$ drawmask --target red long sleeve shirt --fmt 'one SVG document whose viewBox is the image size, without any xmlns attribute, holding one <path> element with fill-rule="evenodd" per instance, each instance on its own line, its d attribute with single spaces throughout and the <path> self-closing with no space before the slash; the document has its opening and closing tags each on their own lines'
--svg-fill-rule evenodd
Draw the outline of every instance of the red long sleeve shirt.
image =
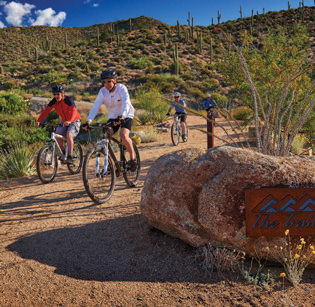
<svg viewBox="0 0 315 307">
<path fill-rule="evenodd" d="M 78 111 L 75 106 L 73 99 L 68 96 L 65 96 L 62 100 L 58 102 L 55 98 L 52 99 L 47 106 L 40 115 L 38 119 L 39 122 L 42 122 L 53 108 L 54 108 L 61 118 L 63 122 L 68 121 L 72 122 L 76 120 L 80 120 L 82 118 L 81 117 Z"/>
</svg>

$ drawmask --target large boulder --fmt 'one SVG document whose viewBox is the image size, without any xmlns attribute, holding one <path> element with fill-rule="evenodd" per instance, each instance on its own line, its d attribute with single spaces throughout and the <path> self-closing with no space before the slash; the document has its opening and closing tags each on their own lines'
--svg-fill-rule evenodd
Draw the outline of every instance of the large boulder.
<svg viewBox="0 0 315 307">
<path fill-rule="evenodd" d="M 209 242 L 229 245 L 245 251 L 250 254 L 254 254 L 255 249 L 266 244 L 266 238 L 250 238 L 246 236 L 245 209 L 245 189 L 269 187 L 315 188 L 315 160 L 307 157 L 277 157 L 264 155 L 253 151 L 227 146 L 222 146 L 206 151 L 195 149 L 186 149 L 162 156 L 152 165 L 147 175 L 142 193 L 141 204 L 141 212 L 148 222 L 154 227 L 183 240 L 196 248 Z"/>
</svg>

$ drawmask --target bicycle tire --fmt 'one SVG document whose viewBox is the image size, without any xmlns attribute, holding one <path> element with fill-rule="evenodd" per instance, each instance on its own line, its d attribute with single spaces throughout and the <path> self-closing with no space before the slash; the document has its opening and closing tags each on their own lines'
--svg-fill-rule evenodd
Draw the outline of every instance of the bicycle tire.
<svg viewBox="0 0 315 307">
<path fill-rule="evenodd" d="M 127 150 L 125 146 L 123 146 L 121 150 L 122 150 L 123 163 L 127 166 L 124 168 L 123 175 L 125 181 L 129 187 L 134 187 L 137 185 L 140 175 L 141 168 L 141 164 L 139 152 L 135 143 L 133 143 L 133 147 L 135 152 L 137 163 L 137 168 L 135 171 L 131 171 L 128 167 L 127 163 L 126 154 Z"/>
<path fill-rule="evenodd" d="M 182 133 L 182 138 L 183 142 L 186 142 L 187 142 L 188 141 L 189 131 L 188 127 L 186 122 L 183 122 L 185 126 L 185 130 L 186 132 L 185 137 L 186 135 L 186 141 L 185 141 L 183 135 Z"/>
<path fill-rule="evenodd" d="M 68 169 L 70 173 L 71 174 L 75 174 L 79 173 L 82 167 L 83 161 L 83 151 L 81 145 L 78 143 L 74 143 L 73 152 L 72 157 L 74 162 L 71 164 L 67 164 Z"/>
<path fill-rule="evenodd" d="M 51 144 L 45 144 L 40 150 L 37 156 L 36 167 L 37 173 L 39 177 L 40 180 L 45 184 L 49 183 L 53 181 L 56 175 L 58 167 L 58 163 L 56 155 L 54 155 L 53 159 L 51 159 L 52 155 L 52 149 L 53 145 Z"/>
<path fill-rule="evenodd" d="M 177 146 L 179 144 L 180 134 L 178 122 L 175 126 L 174 122 L 171 127 L 171 139 L 174 146 Z"/>
<path fill-rule="evenodd" d="M 83 181 L 85 189 L 90 198 L 96 203 L 100 204 L 104 203 L 109 200 L 114 190 L 116 177 L 115 174 L 115 169 L 112 160 L 110 156 L 108 156 L 108 163 L 106 175 L 100 175 L 101 171 L 96 174 L 95 175 L 96 155 L 100 155 L 99 162 L 99 170 L 104 170 L 104 151 L 100 151 L 93 148 L 88 151 L 86 155 L 84 160 L 82 173 L 83 175 Z"/>
</svg>

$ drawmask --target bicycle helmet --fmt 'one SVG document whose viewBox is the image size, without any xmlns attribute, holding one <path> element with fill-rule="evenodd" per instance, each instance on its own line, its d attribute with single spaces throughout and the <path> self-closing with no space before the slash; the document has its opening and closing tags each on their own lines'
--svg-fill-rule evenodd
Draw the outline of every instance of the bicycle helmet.
<svg viewBox="0 0 315 307">
<path fill-rule="evenodd" d="M 175 92 L 174 94 L 174 98 L 175 97 L 179 96 L 180 98 L 181 94 L 180 92 Z"/>
<path fill-rule="evenodd" d="M 115 69 L 108 69 L 104 70 L 101 74 L 100 77 L 101 80 L 106 79 L 115 79 L 117 76 L 117 71 L 116 73 Z"/>
<path fill-rule="evenodd" d="M 208 92 L 207 97 L 211 97 L 211 94 L 209 93 Z"/>
<path fill-rule="evenodd" d="M 52 93 L 63 93 L 64 91 L 64 89 L 62 85 L 58 84 L 57 84 L 53 86 L 52 87 Z"/>
</svg>

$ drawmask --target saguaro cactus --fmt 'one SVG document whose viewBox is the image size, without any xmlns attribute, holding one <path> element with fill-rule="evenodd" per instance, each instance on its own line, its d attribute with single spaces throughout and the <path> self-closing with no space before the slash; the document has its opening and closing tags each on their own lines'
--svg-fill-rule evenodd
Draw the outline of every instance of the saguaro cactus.
<svg viewBox="0 0 315 307">
<path fill-rule="evenodd" d="M 180 25 L 178 19 L 177 21 L 177 34 L 179 41 L 180 39 Z"/>
<path fill-rule="evenodd" d="M 176 41 L 174 48 L 173 59 L 174 57 L 174 71 L 176 75 L 179 75 L 179 68 L 178 53 L 178 44 Z"/>
<path fill-rule="evenodd" d="M 193 40 L 194 37 L 194 19 L 192 15 L 192 18 L 191 23 L 192 21 L 191 28 L 191 36 Z"/>
<path fill-rule="evenodd" d="M 242 13 L 242 6 L 240 4 L 240 18 L 242 19 L 243 18 Z"/>
<path fill-rule="evenodd" d="M 218 9 L 218 14 L 217 18 L 218 20 L 218 24 L 220 24 L 221 15 L 219 10 Z"/>
<path fill-rule="evenodd" d="M 211 37 L 210 39 L 210 64 L 212 64 L 213 58 L 213 42 Z"/>
<path fill-rule="evenodd" d="M 98 27 L 96 28 L 97 32 L 97 47 L 99 47 L 100 43 L 100 37 L 99 28 Z"/>
<path fill-rule="evenodd" d="M 251 36 L 253 34 L 253 30 L 254 16 L 254 10 L 252 9 L 251 19 L 250 30 Z"/>
<path fill-rule="evenodd" d="M 189 27 L 190 25 L 190 11 L 188 12 L 188 16 L 187 21 Z"/>
<path fill-rule="evenodd" d="M 288 3 L 288 10 L 291 9 L 291 5 L 289 0 Z"/>
<path fill-rule="evenodd" d="M 34 52 L 35 62 L 39 61 L 38 60 L 38 51 L 37 47 L 35 47 Z"/>
<path fill-rule="evenodd" d="M 132 20 L 130 16 L 129 18 L 129 28 L 131 32 L 132 30 Z"/>
<path fill-rule="evenodd" d="M 68 44 L 67 33 L 65 33 L 65 49 L 69 48 L 68 47 Z"/>
</svg>

